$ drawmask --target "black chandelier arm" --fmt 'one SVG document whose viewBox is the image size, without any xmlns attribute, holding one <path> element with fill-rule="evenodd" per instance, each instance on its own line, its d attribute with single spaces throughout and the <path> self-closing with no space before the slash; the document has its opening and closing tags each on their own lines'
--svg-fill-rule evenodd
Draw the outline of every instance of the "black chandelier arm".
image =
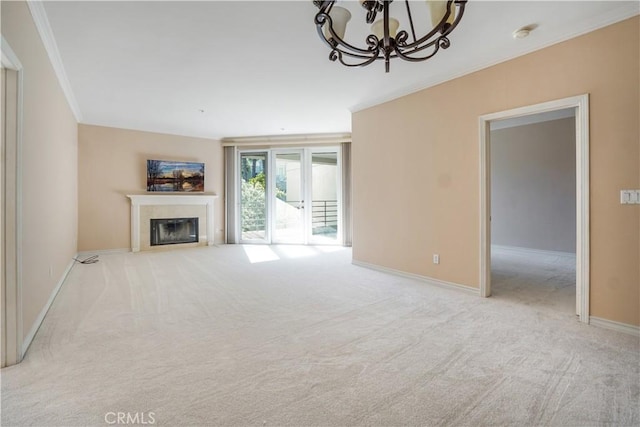
<svg viewBox="0 0 640 427">
<path fill-rule="evenodd" d="M 458 8 L 458 12 L 454 20 L 451 24 L 446 25 L 445 31 L 441 34 L 445 36 L 449 34 L 456 28 L 462 17 L 464 13 L 466 4 L 468 0 L 455 0 L 454 2 Z"/>
<path fill-rule="evenodd" d="M 405 1 L 406 8 L 407 14 L 409 20 L 410 26 L 411 29 L 414 42 L 418 41 L 417 40 L 416 33 L 414 25 L 410 7 L 409 1 Z"/>
<path fill-rule="evenodd" d="M 373 57 L 367 57 L 364 61 L 355 63 L 351 63 L 345 62 L 343 58 L 343 54 L 348 54 L 348 52 L 344 52 L 337 49 L 333 49 L 330 53 L 329 58 L 332 62 L 337 60 L 343 65 L 349 67 L 359 67 L 368 65 L 378 59 L 382 59 L 378 55 L 378 51 Z M 364 59 L 363 57 L 359 56 L 358 58 Z M 354 57 L 353 54 L 349 56 Z"/>
<path fill-rule="evenodd" d="M 406 43 L 404 47 L 418 51 L 423 50 L 432 46 L 436 43 L 439 37 L 432 40 L 433 36 L 440 32 L 441 32 L 440 36 L 445 36 L 451 33 L 456 27 L 463 16 L 465 7 L 467 0 L 449 0 L 447 3 L 447 10 L 440 23 L 424 36 L 418 40 L 412 43 Z M 446 22 L 452 12 L 453 14 L 456 4 L 459 9 L 456 17 L 453 23 L 447 24 Z"/>
<path fill-rule="evenodd" d="M 425 49 L 428 46 L 425 46 L 419 50 L 414 49 L 408 50 L 401 46 L 396 46 L 395 51 L 397 57 L 402 59 L 406 61 L 415 62 L 420 62 L 428 59 L 434 56 L 441 48 L 445 49 L 450 46 L 450 42 L 448 38 L 444 36 L 442 36 L 433 42 L 430 47 L 433 47 L 433 51 L 427 55 L 418 57 L 412 55 Z"/>
<path fill-rule="evenodd" d="M 415 46 L 415 44 L 407 44 L 406 41 L 408 34 L 404 31 L 400 31 L 397 36 L 397 41 L 396 45 L 405 55 L 417 53 L 430 48 L 437 46 L 436 52 L 440 48 L 447 49 L 451 45 L 450 41 L 446 35 L 441 35 L 436 38 L 432 40 L 428 43 L 421 46 Z M 433 54 L 431 54 L 424 59 L 430 58 Z"/>
<path fill-rule="evenodd" d="M 441 36 L 438 37 L 431 40 L 427 43 L 419 46 L 414 43 L 407 43 L 408 37 L 409 37 L 407 32 L 403 30 L 403 31 L 398 32 L 396 39 L 396 47 L 405 53 L 405 55 L 409 53 L 416 53 L 431 48 L 439 43 Z"/>
<path fill-rule="evenodd" d="M 365 60 L 366 64 L 370 64 L 373 60 L 382 58 L 380 51 L 381 50 L 378 44 L 378 39 L 373 35 L 369 35 L 367 38 L 367 43 L 370 49 L 366 50 L 358 49 L 359 53 L 347 50 L 333 39 L 334 44 L 325 38 L 320 28 L 319 27 L 318 32 L 324 42 L 330 47 L 332 51 L 336 51 L 343 55 L 360 60 Z M 372 61 L 368 60 L 372 59 Z"/>
<path fill-rule="evenodd" d="M 333 24 L 330 16 L 324 12 L 319 12 L 314 19 L 317 26 L 317 31 L 321 39 L 332 49 L 338 49 L 347 55 L 360 58 L 369 58 L 372 53 L 377 50 L 377 39 L 374 35 L 369 35 L 366 40 L 369 49 L 364 49 L 356 47 L 346 42 L 338 36 L 333 29 Z M 330 39 L 327 39 L 323 31 L 323 25 L 327 25 L 328 30 L 331 35 Z M 371 36 L 376 40 L 375 45 L 371 42 Z M 333 39 L 333 43 L 329 41 Z"/>
<path fill-rule="evenodd" d="M 438 39 L 438 43 L 439 47 L 445 49 L 449 48 L 451 44 L 451 43 L 447 36 L 443 36 Z"/>
<path fill-rule="evenodd" d="M 374 0 L 364 0 L 361 5 L 367 10 L 366 19 L 366 23 L 370 24 L 374 22 L 378 12 L 382 11 L 383 5 L 382 1 Z"/>
<path fill-rule="evenodd" d="M 335 0 L 313 0 L 313 4 L 320 9 L 321 12 L 328 12 L 328 11 L 334 2 L 335 4 Z"/>
<path fill-rule="evenodd" d="M 407 41 L 409 36 L 407 31 L 405 30 L 400 30 L 396 35 L 396 44 L 400 46 L 407 46 Z"/>
</svg>

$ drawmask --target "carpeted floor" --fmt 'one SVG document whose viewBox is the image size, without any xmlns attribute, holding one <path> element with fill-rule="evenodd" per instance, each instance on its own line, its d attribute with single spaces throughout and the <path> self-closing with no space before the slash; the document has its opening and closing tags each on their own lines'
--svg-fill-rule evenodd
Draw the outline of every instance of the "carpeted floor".
<svg viewBox="0 0 640 427">
<path fill-rule="evenodd" d="M 576 260 L 575 255 L 555 253 L 548 253 L 493 246 L 491 251 L 492 263 L 492 298 L 528 306 L 533 306 L 540 311 L 553 311 L 571 314 L 576 314 Z"/>
<path fill-rule="evenodd" d="M 443 426 L 539 426 L 640 425 L 640 347 L 638 338 L 578 323 L 574 314 L 524 298 L 500 296 L 500 286 L 495 287 L 496 297 L 489 299 L 353 266 L 348 248 L 241 246 L 235 245 L 151 253 L 102 255 L 96 265 L 75 265 L 22 364 L 2 370 L 2 425 L 75 426 L 115 424 L 119 412 L 136 422 L 159 425 L 290 426 Z"/>
</svg>

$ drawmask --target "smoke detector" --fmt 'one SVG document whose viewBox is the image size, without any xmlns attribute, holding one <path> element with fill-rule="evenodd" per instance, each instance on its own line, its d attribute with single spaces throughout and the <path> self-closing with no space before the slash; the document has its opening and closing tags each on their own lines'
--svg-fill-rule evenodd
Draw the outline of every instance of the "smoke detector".
<svg viewBox="0 0 640 427">
<path fill-rule="evenodd" d="M 529 35 L 536 27 L 535 25 L 529 25 L 516 30 L 512 33 L 513 38 L 516 39 L 522 39 L 528 37 Z"/>
</svg>

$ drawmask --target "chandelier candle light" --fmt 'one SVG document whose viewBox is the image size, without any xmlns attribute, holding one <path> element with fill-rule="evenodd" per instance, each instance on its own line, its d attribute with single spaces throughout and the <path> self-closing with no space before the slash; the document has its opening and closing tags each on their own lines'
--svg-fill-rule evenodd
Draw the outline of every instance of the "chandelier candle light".
<svg viewBox="0 0 640 427">
<path fill-rule="evenodd" d="M 398 31 L 400 24 L 398 20 L 390 16 L 389 8 L 393 0 L 358 0 L 366 12 L 366 23 L 371 24 L 371 33 L 365 39 L 366 47 L 357 47 L 344 40 L 347 23 L 351 18 L 351 13 L 343 7 L 335 6 L 336 0 L 313 0 L 314 5 L 320 10 L 314 17 L 319 36 L 332 48 L 329 57 L 331 61 L 338 61 L 344 65 L 351 67 L 368 65 L 379 59 L 385 59 L 385 71 L 389 73 L 390 59 L 397 57 L 407 61 L 416 62 L 427 60 L 435 55 L 440 48 L 445 49 L 451 45 L 448 36 L 458 24 L 463 15 L 467 0 L 426 0 L 430 14 L 432 28 L 421 38 L 417 38 L 411 11 L 411 3 L 418 3 L 404 0 L 411 35 L 405 30 Z M 378 13 L 382 13 L 382 19 L 375 20 Z"/>
</svg>

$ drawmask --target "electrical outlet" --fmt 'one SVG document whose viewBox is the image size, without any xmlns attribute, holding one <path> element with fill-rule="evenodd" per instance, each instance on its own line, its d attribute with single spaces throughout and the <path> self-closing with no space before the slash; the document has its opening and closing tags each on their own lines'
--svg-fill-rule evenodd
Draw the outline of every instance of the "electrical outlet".
<svg viewBox="0 0 640 427">
<path fill-rule="evenodd" d="M 49 270 L 49 278 L 53 277 L 53 267 L 54 266 L 50 265 Z"/>
<path fill-rule="evenodd" d="M 433 254 L 433 263 L 435 264 L 439 264 L 439 254 Z"/>
</svg>

